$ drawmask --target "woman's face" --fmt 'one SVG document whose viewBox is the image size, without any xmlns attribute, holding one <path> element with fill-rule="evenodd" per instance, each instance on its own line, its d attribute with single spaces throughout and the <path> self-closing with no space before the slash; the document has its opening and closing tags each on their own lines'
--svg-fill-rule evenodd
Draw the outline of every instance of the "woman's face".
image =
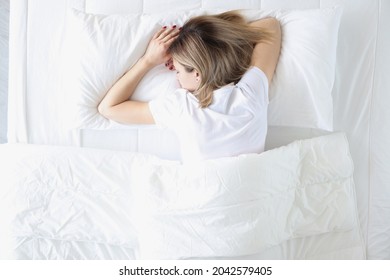
<svg viewBox="0 0 390 280">
<path fill-rule="evenodd" d="M 195 91 L 198 87 L 199 86 L 200 78 L 199 74 L 195 69 L 191 72 L 187 72 L 184 66 L 178 62 L 174 59 L 173 60 L 173 64 L 175 68 L 177 73 L 176 76 L 181 88 L 183 88 L 191 92 Z"/>
</svg>

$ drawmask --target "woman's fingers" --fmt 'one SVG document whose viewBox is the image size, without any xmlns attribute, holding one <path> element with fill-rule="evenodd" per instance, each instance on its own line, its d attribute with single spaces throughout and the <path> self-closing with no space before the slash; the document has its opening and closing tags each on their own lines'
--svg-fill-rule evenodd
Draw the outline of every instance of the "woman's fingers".
<svg viewBox="0 0 390 280">
<path fill-rule="evenodd" d="M 180 32 L 178 32 L 174 34 L 170 34 L 170 36 L 165 37 L 164 43 L 169 45 L 173 43 L 173 41 L 178 37 L 178 33 Z"/>
<path fill-rule="evenodd" d="M 175 70 L 175 67 L 173 63 L 173 59 L 171 57 L 165 64 L 166 68 L 170 70 Z"/>
<path fill-rule="evenodd" d="M 155 33 L 152 39 L 157 39 L 165 30 L 166 32 L 167 27 L 168 26 L 163 26 L 159 31 Z"/>
<path fill-rule="evenodd" d="M 155 33 L 146 50 L 144 56 L 150 61 L 157 65 L 158 64 L 163 63 L 169 59 L 169 55 L 167 51 L 171 43 L 176 39 L 179 34 L 180 30 L 175 26 L 169 27 L 163 26 L 159 31 Z"/>
<path fill-rule="evenodd" d="M 165 42 L 171 38 L 172 36 L 176 36 L 179 32 L 179 29 L 175 27 L 177 26 L 175 25 L 174 24 L 171 28 L 165 26 L 155 35 L 157 35 L 156 38 L 157 39 L 162 41 Z"/>
</svg>

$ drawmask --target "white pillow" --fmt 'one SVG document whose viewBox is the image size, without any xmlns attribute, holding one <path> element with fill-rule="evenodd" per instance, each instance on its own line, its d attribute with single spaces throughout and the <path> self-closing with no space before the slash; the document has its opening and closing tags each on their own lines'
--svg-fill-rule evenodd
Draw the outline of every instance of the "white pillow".
<svg viewBox="0 0 390 280">
<path fill-rule="evenodd" d="M 110 88 L 143 54 L 150 39 L 156 31 L 164 25 L 182 25 L 191 17 L 205 13 L 199 10 L 177 14 L 119 16 L 121 15 L 98 15 L 88 14 L 72 9 L 68 15 L 65 49 L 65 95 L 68 102 L 66 107 L 69 124 L 72 128 L 106 129 L 115 126 L 115 122 L 107 120 L 98 113 L 97 106 Z M 259 11 L 242 11 L 251 20 L 271 15 L 277 17 L 281 22 L 283 34 L 282 50 L 275 76 L 270 88 L 269 125 L 306 127 L 332 130 L 333 110 L 331 92 L 335 74 L 335 60 L 340 14 L 340 9 L 320 9 L 322 10 L 280 11 L 267 12 Z M 162 66 L 158 66 L 148 73 L 140 83 L 131 99 L 149 101 L 161 94 L 166 94 L 173 91 L 178 87 L 174 73 L 166 69 Z M 73 112 L 68 111 L 73 108 Z"/>
<path fill-rule="evenodd" d="M 272 126 L 289 126 L 315 128 L 331 131 L 333 130 L 333 100 L 331 95 L 335 77 L 336 53 L 338 38 L 338 31 L 342 9 L 338 7 L 330 9 L 304 10 L 297 10 L 286 12 L 277 11 L 271 12 L 251 12 L 251 19 L 267 16 L 272 16 L 278 18 L 282 26 L 282 47 L 278 65 L 270 87 L 270 101 L 268 110 L 268 124 Z"/>
</svg>

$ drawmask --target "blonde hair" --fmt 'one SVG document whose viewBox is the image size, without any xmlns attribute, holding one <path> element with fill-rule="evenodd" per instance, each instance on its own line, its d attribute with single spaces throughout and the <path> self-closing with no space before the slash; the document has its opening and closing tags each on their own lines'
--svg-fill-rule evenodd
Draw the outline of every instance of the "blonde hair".
<svg viewBox="0 0 390 280">
<path fill-rule="evenodd" d="M 178 37 L 171 45 L 168 51 L 176 61 L 183 65 L 187 72 L 191 72 L 195 70 L 200 74 L 200 84 L 193 94 L 197 97 L 201 108 L 206 108 L 212 103 L 213 93 L 214 90 L 231 83 L 237 83 L 248 69 L 250 65 L 253 50 L 256 43 L 268 39 L 271 35 L 263 29 L 249 26 L 243 17 L 236 10 L 215 15 L 208 15 L 195 17 L 191 19 L 184 24 Z"/>
</svg>

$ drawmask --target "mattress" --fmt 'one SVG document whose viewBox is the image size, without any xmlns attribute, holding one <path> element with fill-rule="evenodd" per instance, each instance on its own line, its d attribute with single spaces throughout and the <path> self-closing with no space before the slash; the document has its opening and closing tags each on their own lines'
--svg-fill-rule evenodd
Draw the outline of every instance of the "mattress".
<svg viewBox="0 0 390 280">
<path fill-rule="evenodd" d="M 388 51 L 390 45 L 389 18 L 390 2 L 381 0 L 306 0 L 286 1 L 282 0 L 242 1 L 179 1 L 171 0 L 160 6 L 156 0 L 146 0 L 128 1 L 123 0 L 107 1 L 83 0 L 59 1 L 41 0 L 34 1 L 19 0 L 11 2 L 10 28 L 10 58 L 8 114 L 8 140 L 12 143 L 20 143 L 77 146 L 148 153 L 167 159 L 176 159 L 178 155 L 176 139 L 169 132 L 152 127 L 131 126 L 123 129 L 107 130 L 84 130 L 68 132 L 62 128 L 58 109 L 62 104 L 55 93 L 61 89 L 60 72 L 55 62 L 59 55 L 63 41 L 63 29 L 66 9 L 72 7 L 88 12 L 102 14 L 155 13 L 175 10 L 210 9 L 217 8 L 225 10 L 240 8 L 261 9 L 303 9 L 333 7 L 339 4 L 343 9 L 339 33 L 337 53 L 336 79 L 332 93 L 334 113 L 334 130 L 345 132 L 350 144 L 351 153 L 355 167 L 354 177 L 356 188 L 358 211 L 367 252 L 367 259 L 390 259 L 390 160 L 390 113 L 387 109 L 390 99 L 390 80 L 385 78 L 390 66 L 390 58 Z M 304 139 L 330 133 L 325 131 L 313 129 L 301 129 L 290 127 L 270 127 L 266 143 L 266 150 L 278 147 L 297 139 Z"/>
</svg>

